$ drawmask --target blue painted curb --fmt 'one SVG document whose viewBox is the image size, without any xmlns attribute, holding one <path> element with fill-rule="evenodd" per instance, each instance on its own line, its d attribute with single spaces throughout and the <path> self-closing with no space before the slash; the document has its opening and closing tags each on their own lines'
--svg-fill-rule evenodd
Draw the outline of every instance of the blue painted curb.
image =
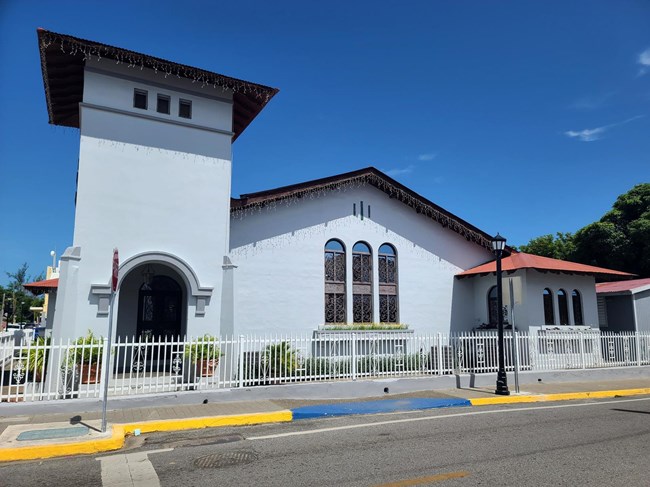
<svg viewBox="0 0 650 487">
<path fill-rule="evenodd" d="M 293 415 L 293 420 L 349 415 L 383 413 L 401 411 L 456 407 L 466 407 L 471 405 L 470 400 L 453 398 L 446 399 L 420 398 L 411 398 L 413 399 L 383 400 L 319 405 L 300 407 L 291 410 Z"/>
</svg>

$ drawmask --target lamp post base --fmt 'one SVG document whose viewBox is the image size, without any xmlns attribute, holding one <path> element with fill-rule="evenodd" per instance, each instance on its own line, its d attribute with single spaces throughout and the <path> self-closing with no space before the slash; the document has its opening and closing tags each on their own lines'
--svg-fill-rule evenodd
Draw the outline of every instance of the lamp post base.
<svg viewBox="0 0 650 487">
<path fill-rule="evenodd" d="M 505 370 L 498 370 L 495 394 L 500 395 L 510 395 L 510 391 L 509 391 L 507 383 L 507 376 Z"/>
</svg>

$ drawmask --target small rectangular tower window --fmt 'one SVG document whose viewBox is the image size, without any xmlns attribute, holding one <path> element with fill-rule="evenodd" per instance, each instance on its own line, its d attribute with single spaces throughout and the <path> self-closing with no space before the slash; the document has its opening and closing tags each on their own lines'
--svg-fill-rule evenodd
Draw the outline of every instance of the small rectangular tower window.
<svg viewBox="0 0 650 487">
<path fill-rule="evenodd" d="M 179 117 L 189 119 L 193 118 L 192 117 L 192 102 L 189 100 L 180 99 L 179 102 Z"/>
<path fill-rule="evenodd" d="M 164 95 L 158 94 L 157 99 L 157 112 L 165 114 L 170 114 L 170 97 L 166 95 Z"/>
<path fill-rule="evenodd" d="M 136 89 L 134 91 L 134 96 L 133 107 L 146 110 L 147 108 L 147 104 L 148 94 L 146 90 Z"/>
</svg>

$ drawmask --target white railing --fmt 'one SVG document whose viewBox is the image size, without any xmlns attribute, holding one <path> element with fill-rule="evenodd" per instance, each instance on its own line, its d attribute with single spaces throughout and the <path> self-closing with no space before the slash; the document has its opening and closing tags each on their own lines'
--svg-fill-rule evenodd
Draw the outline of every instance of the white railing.
<svg viewBox="0 0 650 487">
<path fill-rule="evenodd" d="M 417 334 L 410 331 L 332 332 L 320 331 L 310 336 L 286 336 L 280 335 L 163 339 L 154 341 L 118 338 L 107 355 L 107 341 L 79 344 L 73 341 L 23 340 L 18 343 L 0 336 L 0 396 L 1 401 L 31 401 L 70 398 L 100 398 L 104 367 L 110 367 L 108 395 L 117 396 L 243 387 L 288 383 L 471 373 L 495 373 L 498 366 L 498 343 L 496 332 L 476 332 L 456 334 Z M 506 370 L 557 370 L 650 365 L 650 334 L 626 333 L 604 333 L 589 330 L 577 331 L 538 330 L 530 333 L 505 332 Z"/>
</svg>

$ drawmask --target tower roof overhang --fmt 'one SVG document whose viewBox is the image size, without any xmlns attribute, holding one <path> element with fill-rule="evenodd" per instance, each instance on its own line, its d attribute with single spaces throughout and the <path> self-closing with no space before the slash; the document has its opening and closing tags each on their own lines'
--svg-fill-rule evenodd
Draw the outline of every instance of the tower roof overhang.
<svg viewBox="0 0 650 487">
<path fill-rule="evenodd" d="M 240 135 L 279 90 L 274 88 L 234 78 L 140 53 L 96 42 L 56 33 L 39 28 L 37 32 L 47 107 L 50 124 L 79 128 L 79 104 L 83 99 L 84 71 L 85 61 L 90 58 L 109 59 L 134 67 L 151 69 L 166 76 L 171 75 L 192 80 L 204 86 L 228 90 L 233 92 L 233 141 Z"/>
</svg>

